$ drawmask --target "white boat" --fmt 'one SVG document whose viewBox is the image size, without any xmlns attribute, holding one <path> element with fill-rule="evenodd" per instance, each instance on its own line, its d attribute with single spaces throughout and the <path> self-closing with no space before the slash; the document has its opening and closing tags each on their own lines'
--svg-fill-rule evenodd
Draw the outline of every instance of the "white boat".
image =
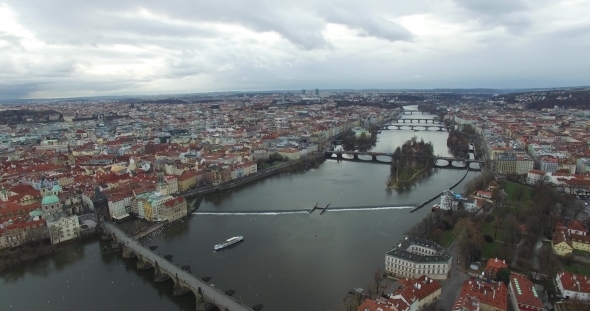
<svg viewBox="0 0 590 311">
<path fill-rule="evenodd" d="M 241 242 L 244 238 L 241 236 L 237 236 L 229 239 L 222 243 L 214 245 L 214 251 L 220 250 L 231 245 Z"/>
</svg>

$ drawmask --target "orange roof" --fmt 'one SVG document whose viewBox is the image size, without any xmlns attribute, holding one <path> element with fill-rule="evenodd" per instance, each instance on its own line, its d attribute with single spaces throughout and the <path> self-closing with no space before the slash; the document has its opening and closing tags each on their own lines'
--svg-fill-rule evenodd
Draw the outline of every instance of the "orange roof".
<svg viewBox="0 0 590 311">
<path fill-rule="evenodd" d="M 577 220 L 574 220 L 570 222 L 567 227 L 570 230 L 575 230 L 585 232 L 587 232 L 587 230 L 585 226 L 581 221 Z"/>
<path fill-rule="evenodd" d="M 542 308 L 543 306 L 538 294 L 532 285 L 534 285 L 529 279 L 522 275 L 513 273 L 510 276 L 510 282 L 511 288 L 517 301 L 519 305 L 522 304 L 538 308 Z M 517 289 L 520 288 L 520 291 Z"/>
<path fill-rule="evenodd" d="M 499 310 L 507 310 L 508 306 L 508 290 L 505 284 L 501 282 L 493 283 L 489 283 L 476 280 L 465 280 L 457 301 L 461 296 L 464 301 L 468 296 L 476 297 L 480 304 L 484 304 Z"/>
<path fill-rule="evenodd" d="M 507 268 L 507 265 L 504 260 L 500 260 L 497 258 L 490 258 L 487 263 L 486 268 L 486 270 L 491 269 L 496 269 L 496 271 L 502 268 Z"/>
<path fill-rule="evenodd" d="M 559 272 L 556 278 L 560 280 L 564 290 L 567 290 L 575 292 L 586 293 L 590 293 L 590 279 L 589 277 L 571 273 L 566 271 L 564 271 L 560 273 Z"/>
</svg>

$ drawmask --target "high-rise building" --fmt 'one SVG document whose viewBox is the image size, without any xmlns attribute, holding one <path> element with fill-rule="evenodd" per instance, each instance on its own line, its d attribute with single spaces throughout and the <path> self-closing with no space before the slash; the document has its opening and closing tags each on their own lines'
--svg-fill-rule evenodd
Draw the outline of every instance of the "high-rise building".
<svg viewBox="0 0 590 311">
<path fill-rule="evenodd" d="M 319 89 L 315 89 L 315 95 L 318 96 L 319 96 Z"/>
<path fill-rule="evenodd" d="M 305 95 L 305 89 L 302 89 L 301 94 L 304 95 Z"/>
<path fill-rule="evenodd" d="M 285 101 L 285 94 L 283 94 L 282 97 L 282 102 L 284 105 Z"/>
</svg>

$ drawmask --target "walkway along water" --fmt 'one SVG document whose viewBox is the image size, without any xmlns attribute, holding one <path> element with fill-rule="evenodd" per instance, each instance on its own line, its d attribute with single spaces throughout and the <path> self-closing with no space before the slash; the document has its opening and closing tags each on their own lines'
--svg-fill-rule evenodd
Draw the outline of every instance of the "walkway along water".
<svg viewBox="0 0 590 311">
<path fill-rule="evenodd" d="M 253 311 L 253 309 L 240 303 L 218 289 L 209 285 L 195 276 L 179 267 L 150 250 L 128 236 L 120 229 L 110 223 L 105 223 L 106 234 L 111 236 L 114 239 L 113 246 L 122 246 L 124 258 L 138 257 L 137 269 L 143 269 L 153 267 L 155 271 L 154 281 L 159 282 L 164 281 L 171 278 L 174 282 L 174 291 L 175 295 L 182 295 L 192 291 L 197 299 L 197 310 L 207 310 L 206 304 L 212 304 L 216 306 L 221 310 L 244 311 Z M 201 296 L 205 301 L 199 304 Z"/>
<path fill-rule="evenodd" d="M 409 212 L 411 212 L 412 213 L 428 204 L 432 202 L 438 198 L 442 195 L 442 190 L 441 192 L 430 199 L 417 206 Z M 469 167 L 464 171 L 466 171 L 463 177 L 457 182 L 452 186 L 448 189 L 450 190 L 454 189 L 457 186 L 466 178 L 469 173 Z"/>
</svg>

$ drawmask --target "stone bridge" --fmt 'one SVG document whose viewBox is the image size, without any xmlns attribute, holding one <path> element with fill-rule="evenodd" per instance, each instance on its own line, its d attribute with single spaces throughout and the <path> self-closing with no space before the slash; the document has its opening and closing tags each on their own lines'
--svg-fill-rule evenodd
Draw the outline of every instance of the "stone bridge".
<svg viewBox="0 0 590 311">
<path fill-rule="evenodd" d="M 408 120 L 408 123 L 412 123 L 415 121 L 417 121 L 417 123 L 422 123 L 420 122 L 424 121 L 424 123 L 429 123 L 430 121 L 433 123 L 439 123 L 435 120 L 430 118 L 415 118 L 411 119 L 394 119 L 389 122 L 398 123 L 406 123 Z"/>
<path fill-rule="evenodd" d="M 445 126 L 443 125 L 388 125 L 380 127 L 380 130 L 391 130 L 392 128 L 396 128 L 397 130 L 401 130 L 403 126 L 404 127 L 406 128 L 409 127 L 412 131 L 416 128 L 424 128 L 428 130 L 432 128 L 437 128 L 439 132 L 445 130 Z"/>
<path fill-rule="evenodd" d="M 428 112 L 413 110 L 403 110 L 403 114 L 431 114 Z"/>
<path fill-rule="evenodd" d="M 324 156 L 328 159 L 333 159 L 336 154 L 336 159 L 341 160 L 366 161 L 370 161 L 378 163 L 390 163 L 394 153 L 380 152 L 370 152 L 348 151 L 333 151 L 326 151 Z M 472 163 L 479 163 L 480 167 L 484 165 L 484 161 L 479 160 L 455 158 L 451 157 L 434 156 L 430 158 L 438 162 L 439 160 L 448 162 L 446 165 L 439 164 L 435 164 L 436 167 L 441 168 L 463 168 L 468 167 Z M 371 160 L 363 160 L 358 157 L 361 156 L 371 156 Z M 384 157 L 389 157 L 389 160 L 385 161 L 378 160 L 379 156 Z M 343 157 L 343 155 L 353 156 L 352 159 Z M 453 165 L 453 163 L 461 163 L 462 166 Z"/>
<path fill-rule="evenodd" d="M 160 282 L 171 280 L 174 282 L 173 293 L 176 297 L 192 292 L 196 298 L 196 311 L 205 311 L 217 308 L 222 311 L 254 311 L 254 309 L 242 304 L 217 288 L 210 285 L 196 276 L 166 259 L 161 257 L 157 254 L 137 241 L 128 236 L 120 229 L 111 223 L 105 223 L 104 226 L 103 238 L 112 240 L 112 248 L 122 249 L 122 254 L 123 258 L 137 258 L 137 269 L 154 269 L 154 282 Z M 258 305 L 255 309 L 259 310 L 262 305 Z M 233 290 L 227 292 L 233 295 Z"/>
</svg>

